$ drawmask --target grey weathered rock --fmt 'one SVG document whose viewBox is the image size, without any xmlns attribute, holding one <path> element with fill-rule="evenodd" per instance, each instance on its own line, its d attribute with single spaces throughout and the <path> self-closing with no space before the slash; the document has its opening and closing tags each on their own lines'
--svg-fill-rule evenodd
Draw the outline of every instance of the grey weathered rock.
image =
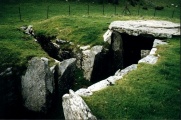
<svg viewBox="0 0 181 120">
<path fill-rule="evenodd" d="M 155 55 L 157 50 L 157 48 L 152 48 L 149 54 L 151 55 Z"/>
<path fill-rule="evenodd" d="M 53 43 L 54 46 L 58 49 L 60 49 L 60 45 L 56 44 L 58 43 Z"/>
<path fill-rule="evenodd" d="M 7 68 L 4 72 L 0 73 L 0 76 L 7 76 L 12 75 L 12 67 L 8 67 L 10 68 Z"/>
<path fill-rule="evenodd" d="M 153 45 L 154 48 L 158 46 L 159 45 L 166 45 L 167 43 L 161 40 L 157 39 L 155 39 Z"/>
<path fill-rule="evenodd" d="M 60 44 L 64 44 L 68 42 L 67 41 L 59 39 L 56 39 L 56 43 Z"/>
<path fill-rule="evenodd" d="M 82 98 L 75 93 L 73 92 L 75 91 L 69 90 L 69 94 L 65 94 L 62 98 L 63 100 L 63 104 L 62 102 L 64 114 L 66 120 L 96 120 L 96 118 L 91 112 L 91 111 Z"/>
<path fill-rule="evenodd" d="M 82 89 L 77 90 L 75 93 L 80 96 L 89 96 L 93 94 L 90 90 L 85 88 L 80 88 Z"/>
<path fill-rule="evenodd" d="M 121 77 L 123 76 L 111 76 L 105 79 L 109 82 L 109 84 L 110 86 L 115 84 L 115 82 L 123 78 Z"/>
<path fill-rule="evenodd" d="M 90 45 L 86 45 L 88 46 L 82 46 L 81 45 L 80 50 L 84 50 L 82 51 L 89 49 L 90 47 Z"/>
<path fill-rule="evenodd" d="M 90 86 L 86 89 L 87 88 L 82 88 L 76 91 L 75 93 L 81 96 L 84 96 L 85 97 L 93 95 L 93 92 L 95 92 L 103 89 L 108 87 L 109 86 L 114 85 L 116 81 L 120 80 L 121 78 L 122 80 L 122 76 L 111 76 L 109 77 L 104 80 L 102 80 Z"/>
<path fill-rule="evenodd" d="M 87 88 L 82 88 L 76 91 L 76 92 L 78 95 L 86 97 L 86 96 L 90 96 L 95 92 L 106 88 L 110 86 L 115 84 L 115 82 L 122 79 L 124 75 L 128 74 L 129 72 L 137 69 L 137 64 L 132 64 L 134 65 L 131 65 L 122 70 L 119 69 L 115 74 L 114 76 L 111 76 L 94 84 L 90 86 L 86 89 Z"/>
<path fill-rule="evenodd" d="M 27 26 L 29 27 L 24 26 L 20 27 L 23 31 L 24 29 L 24 31 L 26 34 L 34 36 L 34 32 L 33 27 L 32 25 Z"/>
<path fill-rule="evenodd" d="M 110 82 L 106 80 L 102 80 L 88 87 L 87 89 L 91 91 L 92 92 L 98 91 L 107 87 L 110 85 Z"/>
<path fill-rule="evenodd" d="M 59 96 L 60 96 L 65 92 L 67 91 L 73 86 L 75 79 L 74 75 L 76 66 L 76 59 L 74 58 L 70 58 L 72 59 L 68 59 L 61 62 L 57 62 L 56 68 L 55 69 L 57 76 L 58 82 L 57 80 L 58 88 Z"/>
<path fill-rule="evenodd" d="M 147 56 L 148 54 L 149 56 L 150 50 L 141 50 L 141 58 L 143 58 Z"/>
<path fill-rule="evenodd" d="M 83 54 L 82 56 L 82 51 L 78 49 L 74 49 L 73 54 L 74 52 L 74 56 L 77 60 L 76 64 L 77 68 L 81 69 L 82 67 L 82 58 Z"/>
<path fill-rule="evenodd" d="M 75 45 L 73 42 L 69 42 L 70 45 Z"/>
<path fill-rule="evenodd" d="M 69 66 L 70 66 L 75 63 L 76 59 L 74 58 L 70 58 L 72 59 L 68 59 L 61 62 L 58 62 L 57 67 L 58 69 L 57 70 L 58 76 L 62 76 Z"/>
<path fill-rule="evenodd" d="M 82 50 L 83 55 L 82 62 L 82 68 L 84 73 L 84 77 L 88 80 L 92 79 L 91 78 L 91 75 L 93 68 L 95 57 L 96 55 L 102 51 L 103 47 L 101 46 L 95 46 L 90 49 L 83 51 Z"/>
<path fill-rule="evenodd" d="M 48 58 L 44 57 L 41 57 L 41 60 L 44 61 L 45 64 L 48 65 L 48 60 L 49 62 Z"/>
<path fill-rule="evenodd" d="M 144 58 L 138 61 L 138 63 L 142 63 L 155 64 L 157 62 L 158 58 L 157 56 L 153 55 L 149 55 Z"/>
<path fill-rule="evenodd" d="M 130 71 L 138 69 L 137 68 L 137 64 L 133 64 L 129 66 L 122 70 L 119 69 L 115 74 L 115 76 L 123 76 L 130 72 Z"/>
<path fill-rule="evenodd" d="M 50 69 L 47 63 L 47 60 L 46 62 L 44 57 L 44 59 L 39 59 L 41 58 L 33 57 L 29 62 L 29 64 L 25 74 L 22 78 L 21 85 L 22 83 L 22 95 L 24 103 L 24 106 L 30 110 L 38 112 L 47 112 L 47 110 L 51 107 L 52 97 L 54 90 L 54 77 L 52 72 L 50 72 Z"/>
<path fill-rule="evenodd" d="M 112 54 L 111 52 L 112 56 L 111 55 L 112 59 L 112 68 L 110 68 L 114 70 L 112 71 L 116 71 L 118 69 L 123 69 L 123 56 L 124 52 L 123 47 L 123 40 L 121 34 L 119 32 L 113 31 L 112 35 L 111 46 Z"/>
<path fill-rule="evenodd" d="M 180 24 L 175 23 L 166 21 L 162 21 L 148 20 L 130 20 L 128 21 L 115 21 L 110 24 L 109 29 L 115 31 L 117 31 L 121 33 L 126 33 L 130 35 L 137 36 L 141 34 L 146 34 L 153 35 L 155 37 L 163 37 L 170 38 L 174 35 L 180 35 Z M 108 40 L 110 39 L 106 39 L 104 40 Z M 109 38 L 108 35 L 107 38 Z"/>
<path fill-rule="evenodd" d="M 110 45 L 111 43 L 111 36 L 113 31 L 111 30 L 107 30 L 105 34 L 103 35 L 104 41 L 109 43 Z"/>
</svg>

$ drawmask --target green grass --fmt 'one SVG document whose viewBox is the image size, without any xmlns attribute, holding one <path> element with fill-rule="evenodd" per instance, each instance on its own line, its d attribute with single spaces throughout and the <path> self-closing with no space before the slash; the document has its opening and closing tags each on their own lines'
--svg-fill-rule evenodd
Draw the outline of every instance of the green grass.
<svg viewBox="0 0 181 120">
<path fill-rule="evenodd" d="M 101 91 L 95 93 L 93 96 L 84 98 L 86 102 L 92 111 L 95 116 L 99 119 L 180 119 L 180 87 L 180 49 L 179 38 L 175 39 L 171 39 L 168 46 L 160 46 L 158 50 L 159 55 L 161 56 L 158 61 L 157 64 L 153 65 L 143 64 L 139 64 L 137 70 L 131 72 L 113 86 L 107 88 Z"/>
<path fill-rule="evenodd" d="M 19 0 L 19 4 L 16 0 L 5 0 L 0 5 L 0 73 L 8 67 L 12 67 L 19 68 L 27 66 L 28 60 L 35 56 L 40 57 L 46 57 L 50 58 L 34 40 L 33 38 L 25 34 L 19 30 L 20 27 L 26 25 L 33 25 L 36 34 L 42 34 L 46 36 L 53 36 L 65 40 L 74 42 L 76 44 L 85 45 L 89 44 L 92 45 L 103 45 L 103 35 L 112 21 L 117 20 L 145 20 L 149 19 L 160 20 L 166 20 L 174 22 L 180 22 L 180 12 L 179 7 L 175 8 L 170 6 L 171 3 L 178 4 L 180 0 L 163 0 L 165 1 L 152 0 L 155 4 L 162 5 L 165 7 L 163 11 L 157 11 L 155 17 L 153 16 L 154 12 L 154 9 L 148 5 L 149 10 L 147 11 L 140 9 L 140 13 L 138 16 L 138 6 L 135 7 L 129 6 L 132 15 L 127 15 L 121 14 L 125 6 L 121 0 L 120 5 L 116 6 L 116 15 L 115 12 L 115 6 L 105 3 L 104 16 L 103 13 L 102 5 L 95 3 L 90 3 L 90 10 L 88 15 L 88 3 L 66 2 L 55 0 L 51 1 L 45 0 L 38 1 L 33 0 L 29 1 L 25 0 Z M 156 65 L 152 66 L 150 65 L 140 64 L 138 70 L 132 72 L 116 85 L 111 87 L 106 90 L 100 92 L 89 98 L 85 98 L 86 101 L 95 115 L 99 118 L 109 119 L 110 118 L 118 118 L 133 119 L 137 118 L 164 119 L 177 119 L 179 115 L 179 98 L 180 92 L 179 83 L 180 75 L 179 77 L 180 69 L 177 67 L 180 66 L 179 62 L 180 48 L 178 40 L 173 39 L 168 46 L 159 47 L 159 53 L 161 57 Z M 89 82 L 82 82 L 83 78 L 82 77 L 78 78 L 79 75 L 82 76 L 81 71 L 76 71 L 77 78 L 77 86 L 84 87 L 82 84 L 89 85 Z M 21 19 L 20 21 L 18 8 L 20 7 L 21 13 Z M 47 18 L 47 6 L 49 6 L 48 20 Z M 176 10 L 173 18 L 171 17 L 174 9 Z M 69 13 L 69 4 L 70 6 L 70 16 Z M 79 89 L 76 86 L 74 90 Z"/>
</svg>

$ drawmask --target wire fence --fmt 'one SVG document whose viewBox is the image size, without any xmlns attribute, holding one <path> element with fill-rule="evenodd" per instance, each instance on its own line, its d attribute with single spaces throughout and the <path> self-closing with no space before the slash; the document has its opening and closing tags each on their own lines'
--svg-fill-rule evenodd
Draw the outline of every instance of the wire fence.
<svg viewBox="0 0 181 120">
<path fill-rule="evenodd" d="M 65 3 L 67 4 L 59 3 L 61 4 L 56 4 L 32 5 L 30 4 L 14 6 L 11 8 L 12 10 L 9 9 L 8 11 L 1 12 L 1 15 L 2 19 L 8 17 L 14 19 L 16 18 L 17 20 L 17 15 L 20 21 L 24 20 L 41 19 L 47 19 L 54 16 L 63 15 L 69 15 L 67 16 L 76 15 L 92 15 L 90 16 L 98 15 L 109 16 L 113 15 L 117 15 L 130 16 L 128 15 L 137 16 L 150 16 L 155 17 L 174 18 L 180 18 L 180 12 L 178 9 L 174 8 L 165 8 L 162 10 L 158 10 L 153 8 L 145 9 L 141 6 L 140 5 L 135 7 L 130 6 L 126 8 L 124 5 L 103 4 L 99 4 L 77 3 Z"/>
</svg>

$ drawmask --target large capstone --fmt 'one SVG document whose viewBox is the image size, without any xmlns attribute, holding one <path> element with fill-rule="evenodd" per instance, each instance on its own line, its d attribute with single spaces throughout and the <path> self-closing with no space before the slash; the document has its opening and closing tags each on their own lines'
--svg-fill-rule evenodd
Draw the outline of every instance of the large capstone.
<svg viewBox="0 0 181 120">
<path fill-rule="evenodd" d="M 21 85 L 22 83 L 22 94 L 24 105 L 27 109 L 32 110 L 30 111 L 41 112 L 46 113 L 51 106 L 53 93 L 54 93 L 54 78 L 53 74 L 50 70 L 47 59 L 43 58 L 42 59 L 35 57 L 29 61 L 29 64 L 25 74 L 22 78 Z"/>
<path fill-rule="evenodd" d="M 180 35 L 180 24 L 175 23 L 166 21 L 162 21 L 148 20 L 131 20 L 127 21 L 115 21 L 110 24 L 109 27 L 110 30 L 116 31 L 120 33 L 126 33 L 133 36 L 137 36 L 142 34 L 146 34 L 151 35 L 155 37 L 164 38 L 171 38 L 172 36 L 176 36 Z M 109 40 L 110 39 L 105 39 L 105 40 Z M 108 36 L 106 37 L 108 38 Z"/>
</svg>

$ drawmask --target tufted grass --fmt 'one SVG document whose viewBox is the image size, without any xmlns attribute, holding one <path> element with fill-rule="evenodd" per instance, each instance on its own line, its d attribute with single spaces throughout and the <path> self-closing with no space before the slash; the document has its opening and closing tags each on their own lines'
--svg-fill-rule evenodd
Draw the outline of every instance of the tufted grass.
<svg viewBox="0 0 181 120">
<path fill-rule="evenodd" d="M 161 56 L 158 61 L 155 65 L 139 64 L 137 70 L 131 72 L 113 86 L 107 88 L 101 91 L 95 93 L 93 96 L 84 98 L 84 99 L 92 111 L 95 116 L 99 119 L 180 119 L 180 94 L 181 96 L 180 87 L 180 51 L 179 38 L 169 39 L 170 42 L 169 45 L 159 46 L 157 53 Z"/>
<path fill-rule="evenodd" d="M 109 4 L 105 4 L 105 10 L 103 16 L 102 5 L 95 3 L 89 3 L 90 7 L 89 16 L 87 9 L 88 7 L 86 2 L 82 3 L 74 2 L 64 2 L 56 0 L 41 0 L 37 1 L 33 0 L 0 0 L 0 68 L 0 73 L 8 67 L 13 67 L 20 68 L 26 66 L 28 61 L 34 56 L 41 57 L 49 57 L 35 41 L 33 38 L 23 33 L 18 29 L 24 25 L 33 25 L 36 34 L 43 34 L 49 36 L 55 36 L 60 39 L 71 41 L 76 44 L 84 45 L 89 44 L 91 45 L 104 44 L 102 36 L 105 32 L 112 21 L 117 20 L 145 20 L 149 19 L 160 20 L 166 20 L 176 22 L 180 22 L 180 12 L 179 7 L 177 8 L 170 6 L 171 3 L 178 4 L 180 0 L 173 0 L 175 1 L 167 0 L 165 1 L 151 0 L 166 8 L 162 11 L 157 11 L 156 16 L 153 16 L 154 10 L 150 6 L 148 12 L 140 9 L 140 13 L 138 16 L 138 6 L 134 7 L 130 6 L 131 15 L 123 15 L 122 12 L 125 5 L 121 2 L 116 8 L 116 16 L 115 13 L 115 6 Z M 90 98 L 85 98 L 86 101 L 91 108 L 94 114 L 99 118 L 109 119 L 110 118 L 133 118 L 167 119 L 178 118 L 178 109 L 179 111 L 177 96 L 181 91 L 177 91 L 179 74 L 178 64 L 179 44 L 178 40 L 171 40 L 168 47 L 164 46 L 159 48 L 161 57 L 158 64 L 153 67 L 153 66 L 141 64 L 137 72 L 133 72 L 123 80 L 116 86 L 114 86 L 108 89 L 109 92 L 105 91 L 94 94 L 96 95 Z M 20 21 L 18 9 L 20 6 L 21 13 L 21 19 Z M 47 6 L 49 6 L 49 14 L 47 20 Z M 173 18 L 171 16 L 174 9 L 176 10 Z M 77 71 L 76 75 L 81 75 L 81 71 Z M 69 14 L 69 4 L 71 8 L 70 15 Z M 82 83 L 87 85 L 90 83 L 84 82 Z M 78 86 L 82 86 L 79 82 Z M 81 78 L 77 80 L 84 80 Z M 152 72 L 152 74 L 148 73 Z"/>
</svg>

